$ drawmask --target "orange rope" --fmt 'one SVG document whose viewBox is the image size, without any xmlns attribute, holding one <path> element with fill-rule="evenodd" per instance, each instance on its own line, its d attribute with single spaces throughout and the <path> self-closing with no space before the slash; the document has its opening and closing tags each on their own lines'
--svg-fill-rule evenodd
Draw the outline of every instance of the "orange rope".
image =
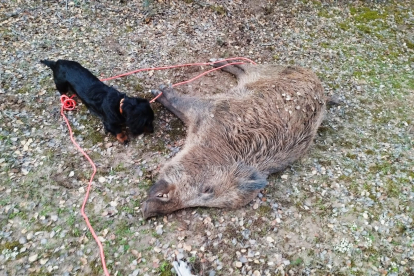
<svg viewBox="0 0 414 276">
<path fill-rule="evenodd" d="M 102 81 L 106 81 L 122 77 L 141 72 L 146 71 L 151 71 L 169 69 L 191 66 L 195 66 L 212 65 L 219 62 L 233 60 L 242 60 L 247 61 L 253 64 L 257 64 L 255 62 L 247 58 L 241 57 L 235 57 L 233 58 L 229 58 L 221 60 L 218 60 L 214 62 L 202 63 L 192 63 L 177 65 L 169 66 L 165 66 L 149 68 L 144 68 L 129 72 L 111 77 L 103 79 L 100 80 Z M 229 63 L 225 66 L 230 65 Z"/>
<path fill-rule="evenodd" d="M 99 239 L 91 225 L 87 216 L 84 209 L 88 199 L 93 179 L 96 173 L 96 167 L 94 163 L 91 159 L 86 153 L 79 145 L 74 139 L 72 130 L 69 122 L 64 113 L 64 110 L 72 110 L 76 107 L 76 103 L 73 99 L 72 100 L 73 96 L 70 98 L 65 95 L 60 96 L 61 102 L 61 114 L 65 121 L 67 125 L 70 134 L 70 138 L 73 143 L 80 152 L 84 155 L 91 165 L 93 169 L 93 172 L 90 179 L 82 206 L 81 213 L 91 233 L 99 247 L 100 254 L 101 260 L 105 275 L 110 276 L 106 266 L 104 253 L 102 244 Z"/>
<path fill-rule="evenodd" d="M 233 58 L 229 58 L 206 63 L 192 63 L 177 65 L 169 66 L 165 66 L 149 68 L 144 68 L 129 72 L 111 77 L 109 78 L 101 79 L 101 81 L 105 81 L 114 79 L 145 71 L 152 71 L 159 70 L 170 69 L 189 66 L 196 66 L 213 65 L 220 62 L 225 61 L 238 60 L 242 60 L 250 62 L 252 64 L 256 65 L 256 63 L 250 59 L 243 57 L 235 57 Z M 189 80 L 177 83 L 172 85 L 172 87 L 188 83 L 197 79 L 209 73 L 227 66 L 232 65 L 239 64 L 243 64 L 246 62 L 232 62 L 216 68 L 211 69 Z M 162 91 L 161 93 L 156 96 L 156 97 L 149 101 L 150 103 L 154 103 L 156 99 L 157 99 L 162 95 Z"/>
</svg>

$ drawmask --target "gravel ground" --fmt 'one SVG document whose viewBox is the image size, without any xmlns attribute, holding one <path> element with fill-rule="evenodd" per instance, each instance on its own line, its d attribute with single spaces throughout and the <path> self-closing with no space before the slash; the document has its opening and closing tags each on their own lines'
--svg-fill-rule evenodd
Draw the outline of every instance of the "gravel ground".
<svg viewBox="0 0 414 276">
<path fill-rule="evenodd" d="M 111 275 L 175 275 L 171 270 L 173 260 L 184 260 L 197 275 L 414 275 L 414 270 L 414 73 L 414 5 L 412 1 L 224 1 L 198 0 L 172 1 L 67 1 L 50 1 L 0 0 L 0 242 L 0 275 L 103 275 L 97 247 L 80 214 L 80 208 L 91 171 L 87 162 L 72 145 L 60 113 L 59 98 L 48 69 L 38 62 L 42 58 L 76 60 L 103 78 L 140 68 L 191 62 L 203 62 L 216 57 L 246 56 L 260 63 L 294 64 L 312 68 L 322 80 L 328 95 L 336 95 L 310 152 L 284 172 L 270 177 L 268 187 L 251 203 L 239 210 L 191 209 L 144 221 L 139 207 L 160 166 L 180 150 L 184 141 L 185 129 L 180 121 L 158 104 L 153 104 L 156 115 L 156 132 L 152 135 L 136 137 L 127 147 L 118 144 L 115 138 L 104 134 L 101 123 L 80 104 L 76 111 L 67 113 L 77 140 L 97 164 L 98 171 L 86 210 L 92 224 L 103 242 L 107 264 Z M 208 68 L 194 68 L 142 73 L 108 82 L 127 94 L 151 98 L 149 90 L 162 84 L 184 80 Z M 177 89 L 208 94 L 223 88 L 213 86 L 220 78 L 220 73 L 214 73 L 188 86 Z"/>
</svg>

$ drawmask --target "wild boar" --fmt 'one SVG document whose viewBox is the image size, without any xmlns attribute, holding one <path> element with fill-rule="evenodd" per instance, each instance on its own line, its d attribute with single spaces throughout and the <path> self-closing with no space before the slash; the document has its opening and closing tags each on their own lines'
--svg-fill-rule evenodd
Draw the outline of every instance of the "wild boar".
<svg viewBox="0 0 414 276">
<path fill-rule="evenodd" d="M 268 175 L 283 170 L 304 154 L 311 144 L 324 115 L 325 109 L 325 99 L 323 87 L 317 76 L 309 70 L 295 66 L 261 65 L 242 64 L 228 66 L 221 69 L 236 76 L 238 84 L 226 93 L 201 98 L 196 96 L 180 95 L 170 87 L 160 87 L 162 94 L 157 100 L 184 122 L 187 127 L 187 135 L 184 148 L 161 168 L 158 179 L 148 192 L 148 196 L 142 207 L 144 218 L 170 213 L 183 208 L 201 206 L 223 208 L 241 208 L 257 196 L 258 192 L 266 186 Z M 223 66 L 228 62 L 222 61 L 214 66 Z M 152 93 L 157 96 L 161 91 L 157 90 Z"/>
</svg>

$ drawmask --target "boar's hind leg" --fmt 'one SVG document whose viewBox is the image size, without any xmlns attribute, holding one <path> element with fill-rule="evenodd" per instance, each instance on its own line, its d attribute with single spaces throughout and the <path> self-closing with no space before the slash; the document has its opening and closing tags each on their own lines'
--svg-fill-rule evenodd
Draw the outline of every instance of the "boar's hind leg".
<svg viewBox="0 0 414 276">
<path fill-rule="evenodd" d="M 240 63 L 235 65 L 229 65 L 222 68 L 220 69 L 233 75 L 237 78 L 239 79 L 240 78 L 245 74 L 245 71 Z M 217 68 L 225 65 L 229 63 L 230 62 L 225 61 L 221 61 L 216 63 L 215 64 L 214 62 L 213 67 Z"/>
<path fill-rule="evenodd" d="M 155 96 L 162 92 L 162 95 L 156 100 L 160 103 L 174 114 L 188 126 L 190 122 L 190 118 L 197 116 L 197 114 L 192 114 L 190 110 L 196 110 L 200 111 L 204 105 L 200 105 L 200 99 L 196 99 L 192 97 L 182 95 L 178 95 L 171 87 L 161 86 L 160 91 L 156 90 L 152 90 L 152 94 Z M 195 108 L 196 106 L 200 106 L 200 108 Z"/>
</svg>

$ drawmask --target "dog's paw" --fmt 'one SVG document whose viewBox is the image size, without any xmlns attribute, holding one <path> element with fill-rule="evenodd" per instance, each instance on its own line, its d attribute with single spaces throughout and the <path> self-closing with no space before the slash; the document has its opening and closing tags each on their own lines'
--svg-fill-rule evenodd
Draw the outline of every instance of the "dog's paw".
<svg viewBox="0 0 414 276">
<path fill-rule="evenodd" d="M 122 144 L 126 145 L 129 142 L 128 137 L 125 133 L 121 132 L 123 133 L 118 133 L 116 136 L 117 140 Z"/>
</svg>

